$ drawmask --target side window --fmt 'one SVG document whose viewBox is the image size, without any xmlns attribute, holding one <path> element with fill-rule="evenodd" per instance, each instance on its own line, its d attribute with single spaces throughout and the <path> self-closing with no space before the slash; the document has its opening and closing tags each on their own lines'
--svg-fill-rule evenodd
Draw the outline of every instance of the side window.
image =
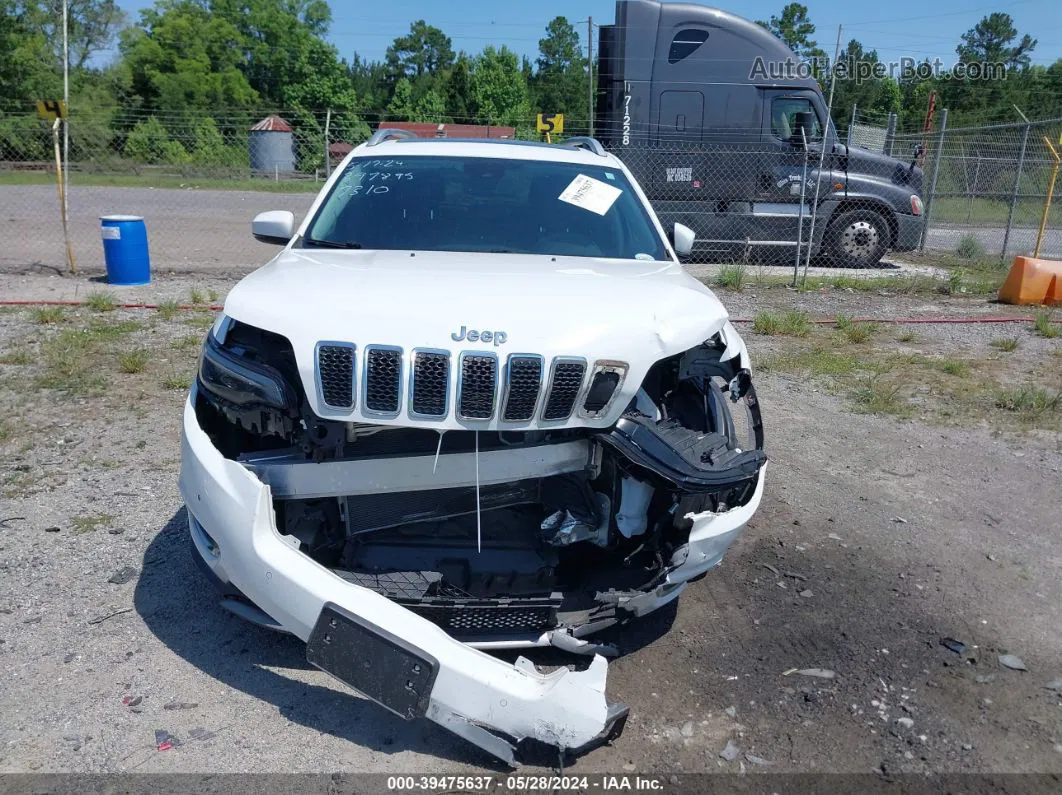
<svg viewBox="0 0 1062 795">
<path fill-rule="evenodd" d="M 804 97 L 780 97 L 773 100 L 771 112 L 771 129 L 774 136 L 786 140 L 800 139 L 797 124 L 797 114 L 803 113 L 810 114 L 810 128 L 808 132 L 808 140 L 820 140 L 822 136 L 822 129 L 811 100 Z"/>
<path fill-rule="evenodd" d="M 695 29 L 686 29 L 678 32 L 671 43 L 668 58 L 669 64 L 674 64 L 686 58 L 694 52 L 708 39 L 709 35 L 707 31 Z"/>
</svg>

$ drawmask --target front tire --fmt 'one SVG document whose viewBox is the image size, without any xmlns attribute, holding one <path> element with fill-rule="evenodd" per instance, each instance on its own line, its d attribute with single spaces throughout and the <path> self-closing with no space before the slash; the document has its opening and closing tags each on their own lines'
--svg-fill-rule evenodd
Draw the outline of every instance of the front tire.
<svg viewBox="0 0 1062 795">
<path fill-rule="evenodd" d="M 826 247 L 828 255 L 835 265 L 851 268 L 867 268 L 876 266 L 887 250 L 891 235 L 888 223 L 880 214 L 871 210 L 859 209 L 844 212 L 832 220 L 826 231 Z"/>
</svg>

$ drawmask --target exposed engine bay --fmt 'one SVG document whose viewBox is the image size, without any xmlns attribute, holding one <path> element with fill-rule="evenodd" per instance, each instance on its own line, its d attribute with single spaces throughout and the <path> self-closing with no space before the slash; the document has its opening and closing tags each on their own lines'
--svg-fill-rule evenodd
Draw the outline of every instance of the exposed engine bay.
<svg viewBox="0 0 1062 795">
<path fill-rule="evenodd" d="M 220 342 L 211 335 L 206 342 L 193 404 L 200 425 L 224 456 L 240 462 L 271 488 L 278 531 L 297 540 L 301 552 L 348 581 L 373 590 L 444 628 L 451 636 L 470 643 L 527 642 L 559 630 L 577 638 L 642 613 L 637 599 L 671 580 L 680 584 L 703 575 L 674 576 L 686 563 L 693 516 L 729 511 L 750 501 L 765 459 L 761 416 L 750 374 L 737 355 L 725 360 L 727 342 L 721 334 L 686 352 L 655 362 L 625 410 L 611 427 L 508 431 L 445 430 L 322 419 L 309 408 L 290 343 L 284 337 L 234 322 Z M 224 373 L 239 366 L 277 387 L 272 394 L 251 394 Z"/>
</svg>

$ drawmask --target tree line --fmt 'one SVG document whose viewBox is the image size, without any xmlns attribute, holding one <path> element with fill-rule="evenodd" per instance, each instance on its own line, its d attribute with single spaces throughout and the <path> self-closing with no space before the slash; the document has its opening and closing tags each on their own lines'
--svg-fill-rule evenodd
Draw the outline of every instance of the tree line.
<svg viewBox="0 0 1062 795">
<path fill-rule="evenodd" d="M 348 61 L 326 37 L 333 17 L 327 0 L 159 0 L 129 20 L 114 0 L 69 0 L 71 111 L 85 119 L 71 130 L 78 147 L 100 146 L 155 162 L 245 161 L 244 153 L 234 150 L 224 125 L 242 126 L 257 120 L 265 109 L 278 109 L 312 144 L 307 149 L 308 162 L 318 156 L 322 110 L 336 111 L 331 137 L 357 141 L 368 135 L 371 126 L 385 120 L 473 122 L 513 126 L 530 135 L 535 112 L 565 113 L 575 129 L 587 125 L 589 72 L 586 44 L 568 18 L 556 17 L 546 26 L 535 58 L 523 57 L 504 46 L 487 45 L 477 53 L 457 51 L 444 31 L 419 19 L 391 43 L 381 61 L 368 60 L 354 52 Z M 955 46 L 959 63 L 1000 62 L 1008 65 L 1007 79 L 990 81 L 955 80 L 948 74 L 837 80 L 834 108 L 835 120 L 844 128 L 854 104 L 867 114 L 899 113 L 904 127 L 920 126 L 931 91 L 938 95 L 937 107 L 949 107 L 953 125 L 1015 120 L 1014 104 L 1032 118 L 1062 116 L 1062 59 L 1047 67 L 1030 63 L 1037 41 L 1019 33 L 1006 13 L 993 13 L 980 20 Z M 26 125 L 36 125 L 24 112 L 29 102 L 62 94 L 61 0 L 0 0 L 0 148 L 10 153 L 27 146 Z M 787 43 L 802 58 L 827 63 L 806 7 L 793 2 L 761 24 Z M 878 54 L 853 38 L 840 55 L 847 64 L 878 62 Z M 829 65 L 818 72 L 824 87 L 829 79 Z M 114 50 L 117 55 L 103 63 L 102 53 Z"/>
</svg>

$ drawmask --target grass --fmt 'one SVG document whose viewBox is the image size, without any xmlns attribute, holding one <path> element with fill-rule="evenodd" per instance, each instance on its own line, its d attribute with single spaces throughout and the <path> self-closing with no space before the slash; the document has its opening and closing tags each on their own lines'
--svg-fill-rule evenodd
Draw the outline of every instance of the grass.
<svg viewBox="0 0 1062 795">
<path fill-rule="evenodd" d="M 191 376 L 174 371 L 165 377 L 162 381 L 162 386 L 169 390 L 186 390 L 190 388 L 191 382 Z"/>
<path fill-rule="evenodd" d="M 1059 336 L 1059 330 L 1056 325 L 1052 323 L 1052 318 L 1049 310 L 1041 310 L 1036 315 L 1034 319 L 1033 329 L 1034 333 L 1042 337 L 1049 338 L 1053 338 Z"/>
<path fill-rule="evenodd" d="M 5 423 L 0 419 L 0 443 L 5 442 L 10 438 L 10 432 Z"/>
<path fill-rule="evenodd" d="M 0 364 L 7 365 L 17 365 L 19 366 L 31 364 L 34 360 L 32 355 L 26 348 L 17 348 L 0 355 Z"/>
<path fill-rule="evenodd" d="M 198 335 L 186 335 L 174 340 L 171 344 L 171 348 L 175 350 L 189 350 L 199 347 L 203 341 L 202 337 Z"/>
<path fill-rule="evenodd" d="M 194 312 L 183 320 L 184 324 L 194 328 L 205 330 L 211 327 L 215 320 L 215 316 L 209 312 Z"/>
<path fill-rule="evenodd" d="M 108 382 L 102 373 L 106 361 L 107 345 L 141 328 L 141 324 L 135 320 L 128 319 L 117 322 L 107 322 L 100 320 L 91 320 L 85 327 L 65 329 L 55 336 L 42 342 L 41 349 L 44 370 L 35 382 L 39 388 L 56 390 L 66 394 L 82 396 L 96 394 L 105 390 Z"/>
<path fill-rule="evenodd" d="M 938 197 L 932 203 L 933 222 L 1006 226 L 1009 209 L 1009 201 L 980 198 Z M 1043 198 L 1019 199 L 1015 207 L 1015 218 L 1039 219 L 1042 212 Z M 1049 223 L 1053 229 L 1062 224 L 1062 209 L 1056 201 L 1051 210 Z"/>
<path fill-rule="evenodd" d="M 897 341 L 905 343 L 909 343 L 917 341 L 918 337 L 914 331 L 909 329 L 903 329 L 897 336 Z"/>
<path fill-rule="evenodd" d="M 769 357 L 760 363 L 761 368 L 768 371 L 782 371 L 797 372 L 819 376 L 841 376 L 851 374 L 860 367 L 860 362 L 851 355 L 824 348 L 816 348 L 808 351 L 793 351 Z"/>
<path fill-rule="evenodd" d="M 197 305 L 204 304 L 206 300 L 204 293 L 197 288 L 191 288 L 190 293 L 190 304 Z"/>
<path fill-rule="evenodd" d="M 962 236 L 954 252 L 960 257 L 967 260 L 976 260 L 985 257 L 985 247 L 977 237 L 971 234 Z"/>
<path fill-rule="evenodd" d="M 852 395 L 858 409 L 867 413 L 874 413 L 904 415 L 910 412 L 911 406 L 900 396 L 904 385 L 901 380 L 894 378 L 886 378 L 887 370 L 879 370 L 864 375 Z"/>
<path fill-rule="evenodd" d="M 860 323 L 852 323 L 843 328 L 843 332 L 848 341 L 855 344 L 867 343 L 878 331 L 878 324 L 866 322 Z"/>
<path fill-rule="evenodd" d="M 144 349 L 134 349 L 136 350 L 127 351 L 120 353 L 118 359 L 118 364 L 120 372 L 127 374 L 134 374 L 143 372 L 146 367 L 148 360 L 148 351 Z"/>
<path fill-rule="evenodd" d="M 1062 411 L 1062 392 L 1052 392 L 1041 387 L 1028 386 L 1000 390 L 997 394 L 995 401 L 995 407 L 1021 415 L 1028 419 L 1035 419 L 1045 414 Z"/>
<path fill-rule="evenodd" d="M 167 321 L 171 320 L 179 314 L 181 310 L 178 302 L 174 300 L 169 300 L 158 303 L 157 307 L 157 311 L 159 315 L 163 320 Z"/>
<path fill-rule="evenodd" d="M 45 306 L 32 309 L 32 316 L 35 323 L 42 325 L 56 324 L 62 322 L 65 317 L 64 307 L 59 306 Z"/>
<path fill-rule="evenodd" d="M 1001 351 L 1007 352 L 1011 352 L 1017 349 L 1020 345 L 1020 341 L 1018 337 L 1007 337 L 991 341 L 990 346 Z"/>
<path fill-rule="evenodd" d="M 747 274 L 747 269 L 745 265 L 741 263 L 724 265 L 720 270 L 715 279 L 715 285 L 727 289 L 738 291 L 742 290 Z"/>
<path fill-rule="evenodd" d="M 775 335 L 805 337 L 811 332 L 812 326 L 806 312 L 790 310 L 779 314 L 765 310 L 757 314 L 753 321 L 752 328 L 755 333 L 765 335 Z"/>
<path fill-rule="evenodd" d="M 945 359 L 938 364 L 941 371 L 946 374 L 958 377 L 964 377 L 969 374 L 970 368 L 967 363 L 959 360 L 949 359 Z"/>
<path fill-rule="evenodd" d="M 852 326 L 854 321 L 851 315 L 841 313 L 836 316 L 834 326 L 837 330 L 845 330 Z"/>
<path fill-rule="evenodd" d="M 111 294 L 103 292 L 94 292 L 87 296 L 85 303 L 91 310 L 99 312 L 106 312 L 113 311 L 116 307 L 116 303 L 114 298 Z"/>
<path fill-rule="evenodd" d="M 104 513 L 90 514 L 76 516 L 71 519 L 71 526 L 75 534 L 82 534 L 95 531 L 100 528 L 108 525 L 114 521 L 114 516 Z"/>
<path fill-rule="evenodd" d="M 217 290 L 213 289 L 208 289 L 207 293 L 210 303 L 216 303 L 219 299 L 219 294 Z"/>
<path fill-rule="evenodd" d="M 288 180 L 276 181 L 270 178 L 230 178 L 200 178 L 175 174 L 131 174 L 103 174 L 71 172 L 70 185 L 121 187 L 150 187 L 157 188 L 252 191 L 274 193 L 305 193 L 318 191 L 323 184 L 312 179 Z M 44 172 L 26 172 L 0 171 L 0 185 L 55 185 L 55 176 Z"/>
</svg>

